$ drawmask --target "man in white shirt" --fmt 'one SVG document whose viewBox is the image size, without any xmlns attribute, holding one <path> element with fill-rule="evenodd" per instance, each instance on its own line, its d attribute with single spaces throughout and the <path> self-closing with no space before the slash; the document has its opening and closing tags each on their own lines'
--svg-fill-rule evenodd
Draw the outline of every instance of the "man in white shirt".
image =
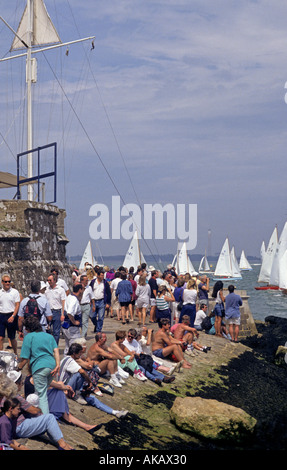
<svg viewBox="0 0 287 470">
<path fill-rule="evenodd" d="M 85 339 L 87 337 L 87 333 L 89 320 L 91 309 L 92 307 L 92 311 L 94 314 L 95 310 L 95 300 L 93 290 L 89 285 L 89 281 L 87 276 L 88 275 L 84 274 L 80 276 L 80 282 L 83 288 L 83 294 L 80 303 L 82 315 L 82 335 Z"/>
<path fill-rule="evenodd" d="M 194 327 L 198 330 L 202 330 L 201 324 L 204 318 L 206 318 L 208 310 L 207 304 L 203 303 L 200 305 L 200 309 L 196 312 L 196 315 L 194 323 Z"/>
<path fill-rule="evenodd" d="M 100 269 L 97 272 L 97 277 L 90 282 L 90 286 L 92 287 L 94 295 L 95 301 L 95 310 L 94 314 L 91 319 L 95 327 L 93 332 L 101 332 L 103 325 L 105 314 L 105 309 L 110 307 L 111 299 L 111 293 L 110 286 L 108 281 L 104 279 L 104 271 Z"/>
<path fill-rule="evenodd" d="M 53 274 L 50 274 L 47 280 L 49 285 L 46 289 L 45 294 L 50 306 L 52 313 L 53 318 L 52 321 L 52 327 L 53 335 L 55 339 L 57 344 L 59 343 L 60 334 L 61 330 L 61 324 L 64 320 L 64 311 L 66 296 L 66 294 L 63 288 L 57 285 L 56 278 Z"/>
<path fill-rule="evenodd" d="M 73 293 L 68 295 L 65 302 L 65 307 L 66 319 L 63 325 L 63 333 L 65 338 L 66 344 L 64 354 L 67 354 L 69 347 L 73 344 L 74 340 L 81 337 L 82 313 L 80 303 L 83 293 L 84 289 L 82 284 L 75 284 L 73 287 Z"/>
<path fill-rule="evenodd" d="M 11 342 L 11 345 L 15 354 L 17 355 L 17 341 L 16 337 L 17 325 L 17 314 L 19 309 L 20 301 L 20 296 L 19 292 L 15 289 L 11 287 L 11 279 L 9 275 L 5 274 L 2 278 L 2 288 L 0 291 L 0 350 L 3 350 L 3 345 L 6 329 L 7 331 L 7 335 Z"/>
<path fill-rule="evenodd" d="M 51 269 L 51 274 L 54 274 L 56 278 L 56 281 L 57 285 L 63 288 L 67 296 L 70 294 L 70 291 L 64 279 L 60 278 L 59 277 L 59 271 L 57 267 L 53 266 Z"/>
</svg>

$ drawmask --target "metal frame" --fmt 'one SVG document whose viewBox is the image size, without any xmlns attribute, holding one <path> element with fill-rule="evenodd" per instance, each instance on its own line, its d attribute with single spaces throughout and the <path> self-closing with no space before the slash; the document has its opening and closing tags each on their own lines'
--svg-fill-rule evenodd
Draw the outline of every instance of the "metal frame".
<svg viewBox="0 0 287 470">
<path fill-rule="evenodd" d="M 46 178 L 50 177 L 54 177 L 54 200 L 46 203 L 56 203 L 56 199 L 57 171 L 56 172 L 57 166 L 57 144 L 56 142 L 43 146 L 27 151 L 17 154 L 17 199 L 21 199 L 20 186 L 28 183 L 37 182 L 38 188 L 38 202 L 40 202 L 40 180 Z M 37 152 L 38 157 L 37 159 L 38 163 L 38 167 L 37 176 L 30 177 L 25 179 L 21 178 L 20 180 L 20 161 L 21 157 L 25 156 Z M 40 174 L 40 152 L 45 149 L 54 147 L 54 171 L 43 174 Z"/>
</svg>

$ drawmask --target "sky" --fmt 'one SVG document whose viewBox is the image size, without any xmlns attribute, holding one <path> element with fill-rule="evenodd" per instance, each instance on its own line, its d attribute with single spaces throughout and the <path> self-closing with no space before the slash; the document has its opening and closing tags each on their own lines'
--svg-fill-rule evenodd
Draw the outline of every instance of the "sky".
<svg viewBox="0 0 287 470">
<path fill-rule="evenodd" d="M 66 249 L 69 256 L 81 254 L 90 238 L 96 255 L 124 255 L 129 245 L 127 237 L 115 238 L 111 230 L 116 216 L 121 229 L 129 218 L 121 209 L 129 203 L 139 208 L 142 216 L 141 234 L 148 223 L 143 216 L 146 205 L 171 205 L 179 221 L 177 207 L 196 207 L 197 213 L 190 218 L 186 215 L 185 224 L 193 233 L 193 245 L 190 253 L 218 254 L 227 236 L 238 257 L 243 248 L 247 256 L 259 256 L 262 240 L 266 245 L 276 224 L 280 233 L 287 219 L 286 192 L 287 105 L 285 101 L 287 74 L 287 38 L 286 29 L 287 5 L 285 1 L 181 0 L 140 1 L 136 0 L 69 0 L 46 0 L 45 5 L 63 43 L 95 35 L 94 49 L 90 40 L 37 55 L 38 63 L 37 84 L 33 85 L 34 115 L 34 147 L 58 141 L 57 186 L 57 205 L 66 210 L 65 232 L 70 241 Z M 26 149 L 23 128 L 25 120 L 25 60 L 20 58 L 0 63 L 1 92 L 0 141 L 1 171 L 16 172 L 16 154 Z M 144 255 L 174 253 L 177 249 L 178 231 L 169 240 L 165 229 L 161 240 L 154 230 L 152 239 L 140 241 Z M 0 15 L 16 30 L 22 15 L 26 0 L 0 1 Z M 0 58 L 8 57 L 14 34 L 1 21 L 0 26 Z M 120 197 L 120 212 L 112 213 L 112 199 Z M 13 198 L 15 191 L 1 189 L 1 199 Z M 108 238 L 95 240 L 95 221 L 99 231 Z M 100 226 L 100 213 L 95 212 L 98 207 L 105 209 Z M 47 181 L 47 197 L 52 186 Z M 47 155 L 45 164 L 49 167 L 50 161 Z"/>
</svg>

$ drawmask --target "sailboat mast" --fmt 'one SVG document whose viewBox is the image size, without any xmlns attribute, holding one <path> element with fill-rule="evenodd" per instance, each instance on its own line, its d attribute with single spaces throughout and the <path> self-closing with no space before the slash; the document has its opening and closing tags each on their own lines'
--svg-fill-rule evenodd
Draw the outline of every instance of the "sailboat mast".
<svg viewBox="0 0 287 470">
<path fill-rule="evenodd" d="M 27 0 L 27 16 L 28 20 L 27 25 L 27 51 L 26 72 L 27 94 L 27 150 L 29 151 L 33 149 L 33 137 L 32 104 L 32 58 L 31 49 L 33 33 L 33 20 L 34 0 Z M 33 178 L 33 163 L 32 154 L 29 152 L 27 160 L 27 166 L 28 178 Z M 27 197 L 29 201 L 33 201 L 33 185 L 29 183 L 28 188 L 28 195 Z"/>
</svg>

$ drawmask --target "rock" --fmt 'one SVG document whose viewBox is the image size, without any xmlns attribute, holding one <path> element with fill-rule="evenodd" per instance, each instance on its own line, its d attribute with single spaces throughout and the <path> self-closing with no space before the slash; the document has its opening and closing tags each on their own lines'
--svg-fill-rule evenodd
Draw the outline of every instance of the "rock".
<svg viewBox="0 0 287 470">
<path fill-rule="evenodd" d="M 285 346 L 279 345 L 275 354 L 275 361 L 274 361 L 276 365 L 282 366 L 286 367 L 287 357 L 287 347 Z"/>
<path fill-rule="evenodd" d="M 201 437 L 216 440 L 230 440 L 239 442 L 249 437 L 253 432 L 256 424 L 256 420 L 241 409 L 212 399 L 203 399 L 199 397 L 187 397 L 183 398 L 177 397 L 170 411 L 171 420 L 182 430 L 189 432 Z"/>
</svg>

